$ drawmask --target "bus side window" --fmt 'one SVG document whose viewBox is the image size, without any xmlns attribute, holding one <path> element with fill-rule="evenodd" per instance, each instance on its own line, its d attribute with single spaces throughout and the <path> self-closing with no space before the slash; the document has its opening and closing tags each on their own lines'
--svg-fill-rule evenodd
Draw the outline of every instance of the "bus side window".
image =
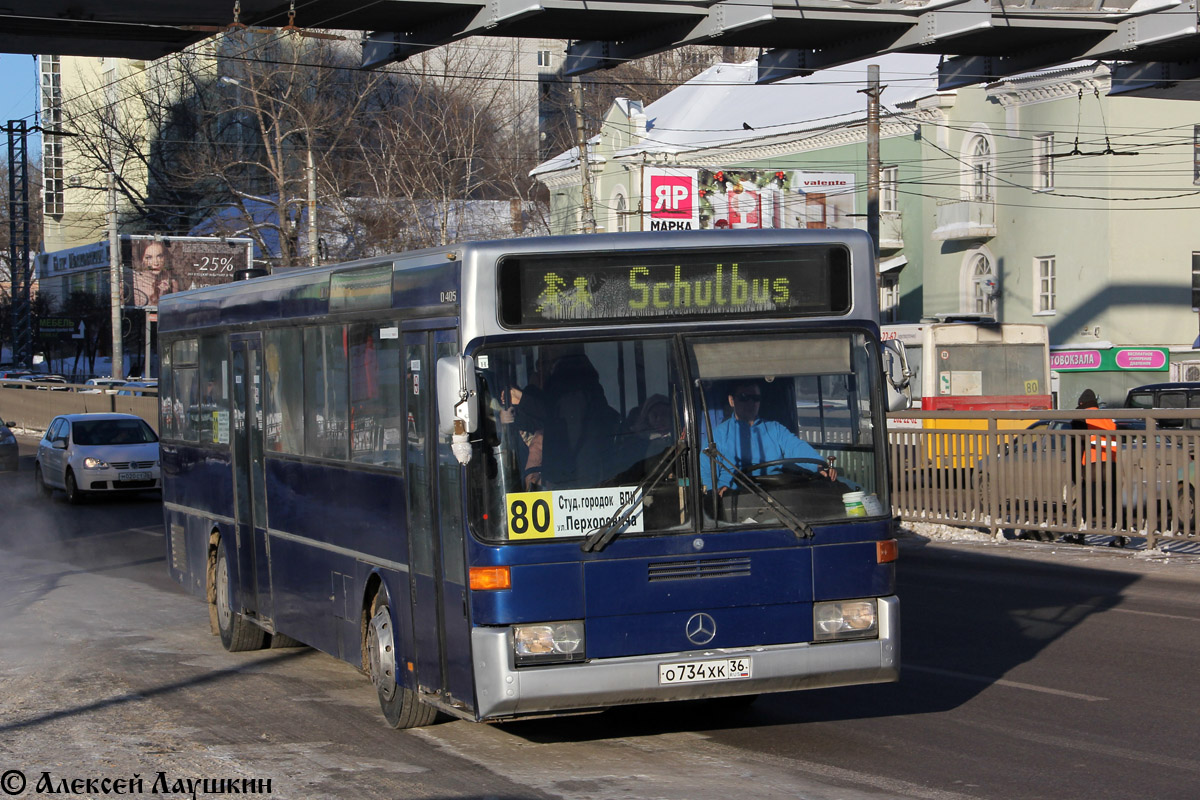
<svg viewBox="0 0 1200 800">
<path fill-rule="evenodd" d="M 402 464 L 404 419 L 400 364 L 400 338 L 391 335 L 397 328 L 375 323 L 363 323 L 350 326 L 349 341 L 349 377 L 350 383 L 349 420 L 351 461 L 398 467 Z"/>
<path fill-rule="evenodd" d="M 304 363 L 307 388 L 305 395 L 305 453 L 311 456 L 335 459 L 346 459 L 348 450 L 347 423 L 347 382 L 346 378 L 347 360 L 343 325 L 329 325 L 304 329 Z"/>
<path fill-rule="evenodd" d="M 304 453 L 304 427 L 303 396 L 304 360 L 302 332 L 294 327 L 269 330 L 265 335 L 264 405 L 266 444 L 266 450 L 300 455 Z"/>
</svg>

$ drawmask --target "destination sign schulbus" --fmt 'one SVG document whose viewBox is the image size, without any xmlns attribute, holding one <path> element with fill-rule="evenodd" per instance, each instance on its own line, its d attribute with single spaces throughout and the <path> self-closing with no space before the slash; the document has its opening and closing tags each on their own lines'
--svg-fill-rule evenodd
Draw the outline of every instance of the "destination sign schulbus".
<svg viewBox="0 0 1200 800">
<path fill-rule="evenodd" d="M 784 247 L 716 248 L 678 253 L 659 251 L 519 256 L 504 257 L 499 266 L 501 321 L 509 327 L 522 327 L 665 319 L 684 320 L 711 317 L 769 317 L 844 314 L 850 310 L 850 256 L 842 245 L 813 245 Z"/>
</svg>

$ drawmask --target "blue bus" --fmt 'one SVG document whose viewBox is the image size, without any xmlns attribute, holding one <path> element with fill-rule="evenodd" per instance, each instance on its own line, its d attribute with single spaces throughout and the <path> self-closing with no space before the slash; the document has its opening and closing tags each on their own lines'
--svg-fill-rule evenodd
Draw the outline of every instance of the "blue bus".
<svg viewBox="0 0 1200 800">
<path fill-rule="evenodd" d="M 726 697 L 897 680 L 900 667 L 893 521 L 889 507 L 884 410 L 905 407 L 880 343 L 873 250 L 865 233 L 841 230 L 750 230 L 534 238 L 463 244 L 330 266 L 301 269 L 165 296 L 159 305 L 162 482 L 170 576 L 209 603 L 211 626 L 228 651 L 306 644 L 360 667 L 372 680 L 387 722 L 395 728 L 428 725 L 439 712 L 479 722 L 595 710 L 621 704 Z"/>
</svg>

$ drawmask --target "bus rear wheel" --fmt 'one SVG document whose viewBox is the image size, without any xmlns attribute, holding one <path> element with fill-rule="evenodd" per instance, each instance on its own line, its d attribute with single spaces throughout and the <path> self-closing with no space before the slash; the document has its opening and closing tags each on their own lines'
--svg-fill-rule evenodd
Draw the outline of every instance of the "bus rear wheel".
<svg viewBox="0 0 1200 800">
<path fill-rule="evenodd" d="M 261 649 L 264 645 L 266 634 L 264 630 L 243 617 L 235 608 L 237 607 L 235 589 L 230 579 L 229 558 L 224 538 L 220 538 L 215 554 L 215 563 L 209 573 L 212 577 L 213 584 L 209 590 L 210 602 L 215 603 L 215 615 L 218 631 L 223 647 L 230 652 L 236 652 Z"/>
<path fill-rule="evenodd" d="M 389 726 L 396 729 L 405 729 L 426 726 L 433 722 L 437 714 L 436 709 L 420 701 L 415 692 L 400 685 L 397 679 L 398 664 L 394 639 L 392 619 L 385 590 L 380 588 L 373 599 L 366 625 L 364 649 L 368 659 L 369 674 L 377 692 L 382 712 Z"/>
</svg>

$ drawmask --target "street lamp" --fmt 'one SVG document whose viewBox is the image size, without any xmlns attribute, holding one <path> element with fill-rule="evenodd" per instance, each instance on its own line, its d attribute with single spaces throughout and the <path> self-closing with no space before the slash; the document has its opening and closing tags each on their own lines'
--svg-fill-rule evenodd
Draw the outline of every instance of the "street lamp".
<svg viewBox="0 0 1200 800">
<path fill-rule="evenodd" d="M 316 191 L 315 170 L 311 145 L 311 130 L 308 126 L 305 113 L 288 101 L 267 95 L 252 87 L 244 84 L 231 76 L 220 76 L 220 82 L 248 91 L 291 108 L 304 124 L 306 151 L 306 162 L 308 226 L 308 245 L 310 266 L 318 266 L 318 241 L 316 223 Z"/>
</svg>

